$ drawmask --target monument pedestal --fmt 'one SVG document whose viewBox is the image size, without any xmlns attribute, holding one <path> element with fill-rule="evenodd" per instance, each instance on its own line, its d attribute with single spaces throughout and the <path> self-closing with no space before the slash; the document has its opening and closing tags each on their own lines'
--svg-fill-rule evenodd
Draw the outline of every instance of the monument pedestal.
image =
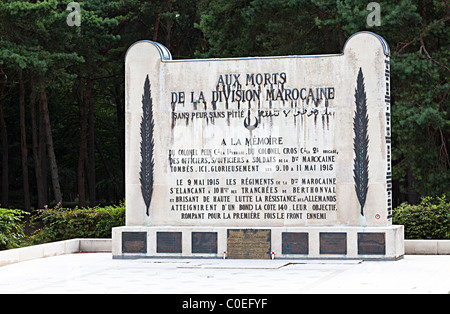
<svg viewBox="0 0 450 314">
<path fill-rule="evenodd" d="M 237 259 L 269 259 L 273 257 L 277 259 L 335 259 L 394 260 L 401 259 L 404 254 L 404 233 L 403 226 L 394 225 L 379 227 L 342 226 L 318 227 L 314 226 L 302 227 L 262 227 L 254 228 L 232 227 L 180 226 L 128 226 L 113 228 L 113 245 L 112 250 L 113 258 L 141 258 L 164 257 L 193 258 L 223 258 L 225 253 L 226 258 Z"/>
</svg>

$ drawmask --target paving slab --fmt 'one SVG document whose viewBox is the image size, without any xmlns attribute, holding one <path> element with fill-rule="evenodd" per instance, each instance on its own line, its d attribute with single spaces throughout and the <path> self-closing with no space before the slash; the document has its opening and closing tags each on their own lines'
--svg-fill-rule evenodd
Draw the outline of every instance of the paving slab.
<svg viewBox="0 0 450 314">
<path fill-rule="evenodd" d="M 405 294 L 448 294 L 450 290 L 450 255 L 407 255 L 400 261 L 326 260 L 236 260 L 208 259 L 113 259 L 110 253 L 77 253 L 31 260 L 0 267 L 0 294 L 17 293 L 31 294 L 48 293 L 69 293 L 110 294 L 114 293 L 131 294 L 139 293 L 154 294 L 317 294 L 354 293 L 363 294 L 394 293 Z"/>
</svg>

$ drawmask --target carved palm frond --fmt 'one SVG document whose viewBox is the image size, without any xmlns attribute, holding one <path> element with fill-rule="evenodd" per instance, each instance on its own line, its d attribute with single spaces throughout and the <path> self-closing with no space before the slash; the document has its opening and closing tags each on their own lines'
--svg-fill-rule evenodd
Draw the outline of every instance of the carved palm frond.
<svg viewBox="0 0 450 314">
<path fill-rule="evenodd" d="M 153 155 L 154 151 L 154 145 L 153 132 L 154 128 L 153 111 L 153 106 L 152 102 L 149 77 L 147 76 L 144 85 L 144 93 L 142 97 L 142 102 L 143 114 L 141 124 L 141 147 L 140 145 L 141 160 L 140 179 L 142 195 L 146 205 L 146 214 L 149 215 L 149 210 L 152 197 L 153 187 L 154 161 Z"/>
<path fill-rule="evenodd" d="M 357 78 L 357 86 L 355 90 L 355 99 L 356 107 L 353 126 L 354 130 L 354 151 L 355 155 L 354 162 L 354 171 L 353 169 L 356 194 L 360 204 L 361 215 L 364 215 L 364 205 L 365 205 L 368 188 L 368 167 L 369 163 L 368 150 L 369 139 L 368 136 L 368 122 L 369 122 L 367 110 L 367 102 L 362 69 L 360 68 Z"/>
</svg>

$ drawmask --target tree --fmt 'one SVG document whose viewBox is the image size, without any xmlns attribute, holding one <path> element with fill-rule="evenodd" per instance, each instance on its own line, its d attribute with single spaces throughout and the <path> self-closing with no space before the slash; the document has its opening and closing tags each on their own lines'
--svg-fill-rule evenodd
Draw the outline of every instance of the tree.
<svg viewBox="0 0 450 314">
<path fill-rule="evenodd" d="M 71 27 L 65 22 L 69 13 L 66 9 L 71 0 L 33 1 L 5 0 L 0 2 L 0 118 L 2 205 L 28 208 L 26 190 L 29 185 L 31 207 L 53 206 L 62 200 L 69 205 L 76 204 L 82 207 L 103 202 L 116 202 L 124 197 L 125 148 L 124 57 L 127 50 L 135 41 L 146 39 L 157 41 L 169 48 L 174 58 L 223 57 L 340 53 L 347 38 L 358 31 L 369 30 L 384 36 L 391 48 L 391 88 L 394 195 L 394 205 L 405 200 L 415 201 L 421 196 L 449 193 L 449 138 L 450 132 L 448 107 L 449 73 L 449 53 L 448 40 L 449 2 L 434 0 L 405 0 L 395 3 L 380 1 L 381 26 L 367 26 L 367 3 L 354 0 L 195 0 L 116 0 L 108 1 L 88 0 L 80 1 L 81 25 Z M 31 177 L 27 185 L 27 171 Z"/>
<path fill-rule="evenodd" d="M 439 195 L 450 192 L 449 149 L 450 126 L 448 109 L 449 73 L 449 62 L 448 25 L 450 18 L 450 9 L 447 1 L 409 0 L 398 2 L 380 2 L 381 12 L 381 26 L 367 26 L 367 3 L 354 0 L 292 0 L 288 1 L 240 0 L 218 0 L 213 2 L 201 1 L 202 16 L 198 26 L 207 38 L 208 45 L 200 55 L 208 57 L 228 57 L 254 55 L 310 54 L 323 53 L 339 53 L 348 37 L 357 32 L 367 30 L 375 32 L 386 39 L 391 49 L 391 70 L 392 144 L 394 189 L 394 205 L 406 200 L 416 203 L 420 196 Z"/>
<path fill-rule="evenodd" d="M 2 145 L 2 196 L 1 201 L 3 206 L 7 207 L 9 203 L 8 197 L 9 193 L 8 162 L 8 155 L 9 157 L 8 148 L 8 140 L 7 129 L 4 116 L 2 104 L 2 98 L 7 82 L 7 76 L 3 70 L 4 69 L 0 69 L 0 73 L 2 77 L 2 81 L 0 85 L 0 125 Z"/>
<path fill-rule="evenodd" d="M 54 195 L 57 205 L 63 201 L 59 181 L 58 168 L 54 148 L 52 132 L 47 100 L 47 94 L 46 77 L 56 77 L 63 79 L 65 67 L 72 62 L 81 60 L 72 53 L 59 52 L 57 45 L 49 38 L 48 33 L 50 29 L 58 36 L 62 32 L 58 32 L 57 23 L 64 17 L 57 9 L 57 1 L 36 2 L 38 3 L 19 1 L 6 1 L 0 5 L 0 14 L 2 18 L 2 39 L 1 43 L 3 47 L 0 64 L 5 64 L 14 71 L 18 70 L 20 93 L 19 100 L 21 111 L 24 111 L 24 105 L 25 91 L 22 70 L 29 67 L 37 74 L 39 85 L 39 100 L 41 124 L 43 127 L 40 138 L 45 138 L 50 167 Z M 22 126 L 22 151 L 24 184 L 26 185 L 26 154 L 25 130 Z M 4 157 L 3 177 L 8 175 L 7 161 Z M 21 124 L 25 124 L 25 114 L 21 112 Z M 25 206 L 29 207 L 28 197 L 25 195 Z M 25 26 L 20 22 L 27 20 Z M 42 173 L 36 177 L 44 178 Z M 12 82 L 12 88 L 16 82 Z"/>
<path fill-rule="evenodd" d="M 21 142 L 21 149 L 22 157 L 21 155 L 22 163 L 22 175 L 23 179 L 24 201 L 24 209 L 29 212 L 31 208 L 29 187 L 28 164 L 28 153 L 26 135 L 25 109 L 25 89 L 22 72 L 22 69 L 19 69 L 18 72 L 19 90 L 20 88 L 19 95 L 20 116 Z"/>
</svg>

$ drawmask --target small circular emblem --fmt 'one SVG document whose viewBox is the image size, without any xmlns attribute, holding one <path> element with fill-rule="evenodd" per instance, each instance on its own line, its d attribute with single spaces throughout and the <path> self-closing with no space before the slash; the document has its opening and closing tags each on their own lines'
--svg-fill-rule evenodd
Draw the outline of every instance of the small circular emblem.
<svg viewBox="0 0 450 314">
<path fill-rule="evenodd" d="M 256 118 L 255 124 L 251 125 L 250 124 L 250 116 L 249 116 L 244 119 L 244 125 L 248 130 L 252 130 L 256 128 L 257 128 L 259 123 L 258 118 Z"/>
</svg>

